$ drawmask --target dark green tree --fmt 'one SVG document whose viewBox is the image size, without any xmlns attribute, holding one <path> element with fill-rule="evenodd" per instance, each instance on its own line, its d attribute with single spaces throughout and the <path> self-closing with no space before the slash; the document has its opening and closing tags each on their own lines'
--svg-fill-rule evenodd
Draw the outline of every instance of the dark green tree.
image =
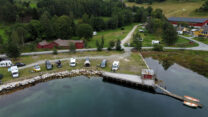
<svg viewBox="0 0 208 117">
<path fill-rule="evenodd" d="M 14 58 L 14 59 L 18 58 L 21 54 L 20 49 L 18 45 L 15 41 L 9 41 L 7 45 L 6 51 L 6 55 L 10 58 Z"/>
<path fill-rule="evenodd" d="M 121 45 L 121 41 L 118 39 L 116 43 L 116 49 L 117 51 L 121 51 L 122 50 Z"/>
<path fill-rule="evenodd" d="M 108 49 L 109 51 L 112 50 L 112 49 L 115 45 L 115 43 L 112 39 L 110 42 L 109 40 Z"/>
<path fill-rule="evenodd" d="M 132 44 L 135 50 L 140 51 L 141 51 L 142 47 L 142 39 L 138 32 L 133 36 L 133 40 Z"/>
<path fill-rule="evenodd" d="M 77 28 L 77 32 L 76 30 L 77 35 L 81 38 L 83 38 L 87 41 L 91 38 L 92 38 L 93 31 L 92 27 L 88 24 L 79 24 Z"/>
<path fill-rule="evenodd" d="M 163 27 L 163 31 L 162 38 L 164 42 L 168 45 L 172 45 L 176 43 L 178 39 L 178 36 L 176 30 L 173 26 L 173 25 L 168 22 L 166 22 Z"/>
</svg>

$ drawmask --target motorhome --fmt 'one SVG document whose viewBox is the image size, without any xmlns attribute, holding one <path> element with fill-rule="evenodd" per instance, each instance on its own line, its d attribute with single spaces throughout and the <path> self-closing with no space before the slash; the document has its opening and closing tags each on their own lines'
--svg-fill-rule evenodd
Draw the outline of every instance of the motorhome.
<svg viewBox="0 0 208 117">
<path fill-rule="evenodd" d="M 75 67 L 76 65 L 76 59 L 75 58 L 71 58 L 70 61 L 70 65 L 71 67 Z"/>
<path fill-rule="evenodd" d="M 15 78 L 19 77 L 19 71 L 17 66 L 12 66 L 10 69 L 11 73 L 13 78 Z"/>
<path fill-rule="evenodd" d="M 9 60 L 2 60 L 4 61 L 0 61 L 0 67 L 11 67 L 12 66 L 12 62 Z"/>
<path fill-rule="evenodd" d="M 112 71 L 117 71 L 119 68 L 119 61 L 114 61 L 112 65 Z"/>
</svg>

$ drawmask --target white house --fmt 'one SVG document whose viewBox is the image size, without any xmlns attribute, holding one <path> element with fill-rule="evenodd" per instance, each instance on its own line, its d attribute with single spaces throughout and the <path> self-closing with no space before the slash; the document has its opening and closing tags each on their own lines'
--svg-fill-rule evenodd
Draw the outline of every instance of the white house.
<svg viewBox="0 0 208 117">
<path fill-rule="evenodd" d="M 96 36 L 97 34 L 97 32 L 95 30 L 93 33 L 93 36 Z"/>
<path fill-rule="evenodd" d="M 160 41 L 158 40 L 152 40 L 152 45 L 156 44 L 160 44 Z"/>
</svg>

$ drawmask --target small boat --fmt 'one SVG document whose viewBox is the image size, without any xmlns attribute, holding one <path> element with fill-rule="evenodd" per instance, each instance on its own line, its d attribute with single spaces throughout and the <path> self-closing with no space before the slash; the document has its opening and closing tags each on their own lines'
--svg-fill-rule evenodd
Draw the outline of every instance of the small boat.
<svg viewBox="0 0 208 117">
<path fill-rule="evenodd" d="M 189 96 L 183 96 L 187 99 L 195 102 L 201 102 L 199 100 Z"/>
<path fill-rule="evenodd" d="M 194 108 L 198 107 L 198 104 L 193 103 L 185 101 L 184 100 L 184 104 L 190 107 L 194 107 Z"/>
</svg>

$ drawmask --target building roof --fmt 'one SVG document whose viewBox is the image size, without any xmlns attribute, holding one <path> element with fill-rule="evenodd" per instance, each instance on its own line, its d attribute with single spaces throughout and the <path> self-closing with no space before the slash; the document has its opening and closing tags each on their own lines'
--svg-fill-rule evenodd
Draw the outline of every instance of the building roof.
<svg viewBox="0 0 208 117">
<path fill-rule="evenodd" d="M 154 75 L 154 70 L 152 69 L 142 69 L 142 75 Z"/>
<path fill-rule="evenodd" d="M 180 17 L 172 17 L 168 18 L 168 21 L 172 21 L 181 22 L 185 22 L 198 23 L 202 23 L 208 20 L 208 18 L 194 18 Z"/>
<path fill-rule="evenodd" d="M 80 40 L 66 40 L 58 39 L 53 42 L 57 43 L 59 46 L 66 46 L 64 47 L 69 46 L 69 44 L 70 42 L 75 43 L 82 43 L 84 41 Z"/>
<path fill-rule="evenodd" d="M 38 43 L 38 44 L 42 46 L 50 44 L 45 40 L 42 41 Z"/>
</svg>

